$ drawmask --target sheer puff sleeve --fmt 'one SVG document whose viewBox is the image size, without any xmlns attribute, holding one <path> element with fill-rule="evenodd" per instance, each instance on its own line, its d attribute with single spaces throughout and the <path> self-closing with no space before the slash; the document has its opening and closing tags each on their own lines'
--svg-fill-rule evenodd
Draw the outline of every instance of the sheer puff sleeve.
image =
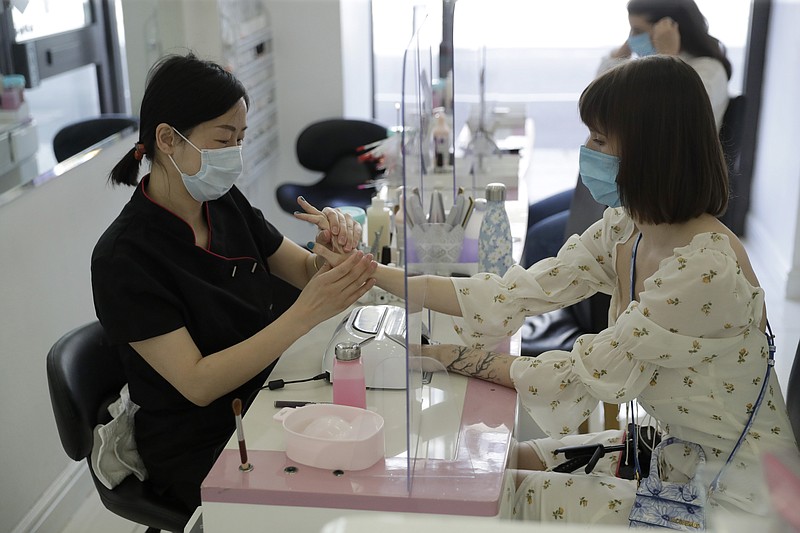
<svg viewBox="0 0 800 533">
<path fill-rule="evenodd" d="M 608 208 L 601 219 L 580 236 L 574 235 L 569 238 L 556 257 L 542 260 L 526 270 L 517 265 L 512 266 L 503 277 L 482 272 L 470 278 L 453 278 L 463 318 L 456 321 L 456 331 L 467 345 L 475 348 L 490 349 L 519 329 L 527 316 L 536 315 L 573 304 L 597 292 L 611 293 L 616 283 L 614 268 L 616 244 L 630 237 L 634 225 L 621 209 Z"/>
</svg>

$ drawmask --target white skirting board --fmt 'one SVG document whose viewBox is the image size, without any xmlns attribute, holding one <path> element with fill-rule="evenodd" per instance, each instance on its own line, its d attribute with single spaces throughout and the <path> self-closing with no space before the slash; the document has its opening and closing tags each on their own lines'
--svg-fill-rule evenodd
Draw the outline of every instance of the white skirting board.
<svg viewBox="0 0 800 533">
<path fill-rule="evenodd" d="M 86 462 L 72 462 L 42 495 L 36 503 L 11 533 L 34 533 L 56 531 L 62 531 L 67 525 L 77 509 L 84 503 L 94 487 Z"/>
</svg>

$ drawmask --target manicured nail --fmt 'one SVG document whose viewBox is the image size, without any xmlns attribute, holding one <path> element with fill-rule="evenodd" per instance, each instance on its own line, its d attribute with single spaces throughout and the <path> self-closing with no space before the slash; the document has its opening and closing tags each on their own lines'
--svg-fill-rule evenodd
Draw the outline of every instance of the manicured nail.
<svg viewBox="0 0 800 533">
<path fill-rule="evenodd" d="M 303 196 L 299 196 L 299 200 L 303 201 L 304 202 L 306 201 L 304 197 Z"/>
<path fill-rule="evenodd" d="M 309 250 L 313 250 L 315 243 L 310 241 L 306 245 Z"/>
</svg>

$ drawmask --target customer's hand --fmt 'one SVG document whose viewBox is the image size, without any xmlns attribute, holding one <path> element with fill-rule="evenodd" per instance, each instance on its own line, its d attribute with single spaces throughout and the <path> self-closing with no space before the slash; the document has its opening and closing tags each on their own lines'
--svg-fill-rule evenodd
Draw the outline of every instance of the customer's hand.
<svg viewBox="0 0 800 533">
<path fill-rule="evenodd" d="M 427 371 L 432 371 L 444 369 L 449 365 L 453 363 L 457 356 L 457 352 L 454 345 L 450 344 L 444 344 L 432 343 L 434 344 L 421 345 L 419 355 L 423 361 L 423 368 Z"/>
<path fill-rule="evenodd" d="M 373 275 L 377 267 L 377 263 L 373 259 L 371 254 L 365 254 L 359 250 L 348 255 L 338 266 L 332 267 L 329 263 L 325 263 L 307 284 L 292 307 L 297 309 L 302 317 L 309 320 L 314 324 L 321 322 L 348 308 L 374 286 L 375 282 Z"/>
<path fill-rule="evenodd" d="M 333 251 L 349 253 L 357 249 L 362 237 L 362 226 L 353 219 L 351 215 L 343 213 L 339 210 L 329 207 L 319 210 L 300 196 L 297 200 L 304 212 L 295 212 L 294 217 L 315 224 L 319 230 L 316 238 L 316 242 L 324 245 Z"/>
<path fill-rule="evenodd" d="M 445 350 L 438 349 L 439 344 L 426 345 L 411 343 L 408 348 L 408 365 L 410 369 L 423 372 L 434 372 L 447 371 L 440 358 L 445 356 Z"/>
<path fill-rule="evenodd" d="M 659 54 L 674 55 L 678 55 L 681 48 L 681 40 L 678 23 L 669 17 L 664 17 L 655 23 L 652 28 L 651 37 L 654 47 Z"/>
</svg>

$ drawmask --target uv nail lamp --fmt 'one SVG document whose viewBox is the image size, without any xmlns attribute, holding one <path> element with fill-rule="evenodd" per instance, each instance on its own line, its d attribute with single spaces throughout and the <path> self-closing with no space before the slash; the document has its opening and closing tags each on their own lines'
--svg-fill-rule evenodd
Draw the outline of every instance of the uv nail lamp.
<svg viewBox="0 0 800 533">
<path fill-rule="evenodd" d="M 347 342 L 359 344 L 361 348 L 361 357 L 364 368 L 365 380 L 367 388 L 386 389 L 405 389 L 407 380 L 405 339 L 406 335 L 406 320 L 404 308 L 391 305 L 358 306 L 338 325 L 323 357 L 322 370 L 330 373 L 331 381 L 335 379 L 333 372 L 333 366 L 335 355 L 335 347 L 338 343 Z"/>
</svg>

